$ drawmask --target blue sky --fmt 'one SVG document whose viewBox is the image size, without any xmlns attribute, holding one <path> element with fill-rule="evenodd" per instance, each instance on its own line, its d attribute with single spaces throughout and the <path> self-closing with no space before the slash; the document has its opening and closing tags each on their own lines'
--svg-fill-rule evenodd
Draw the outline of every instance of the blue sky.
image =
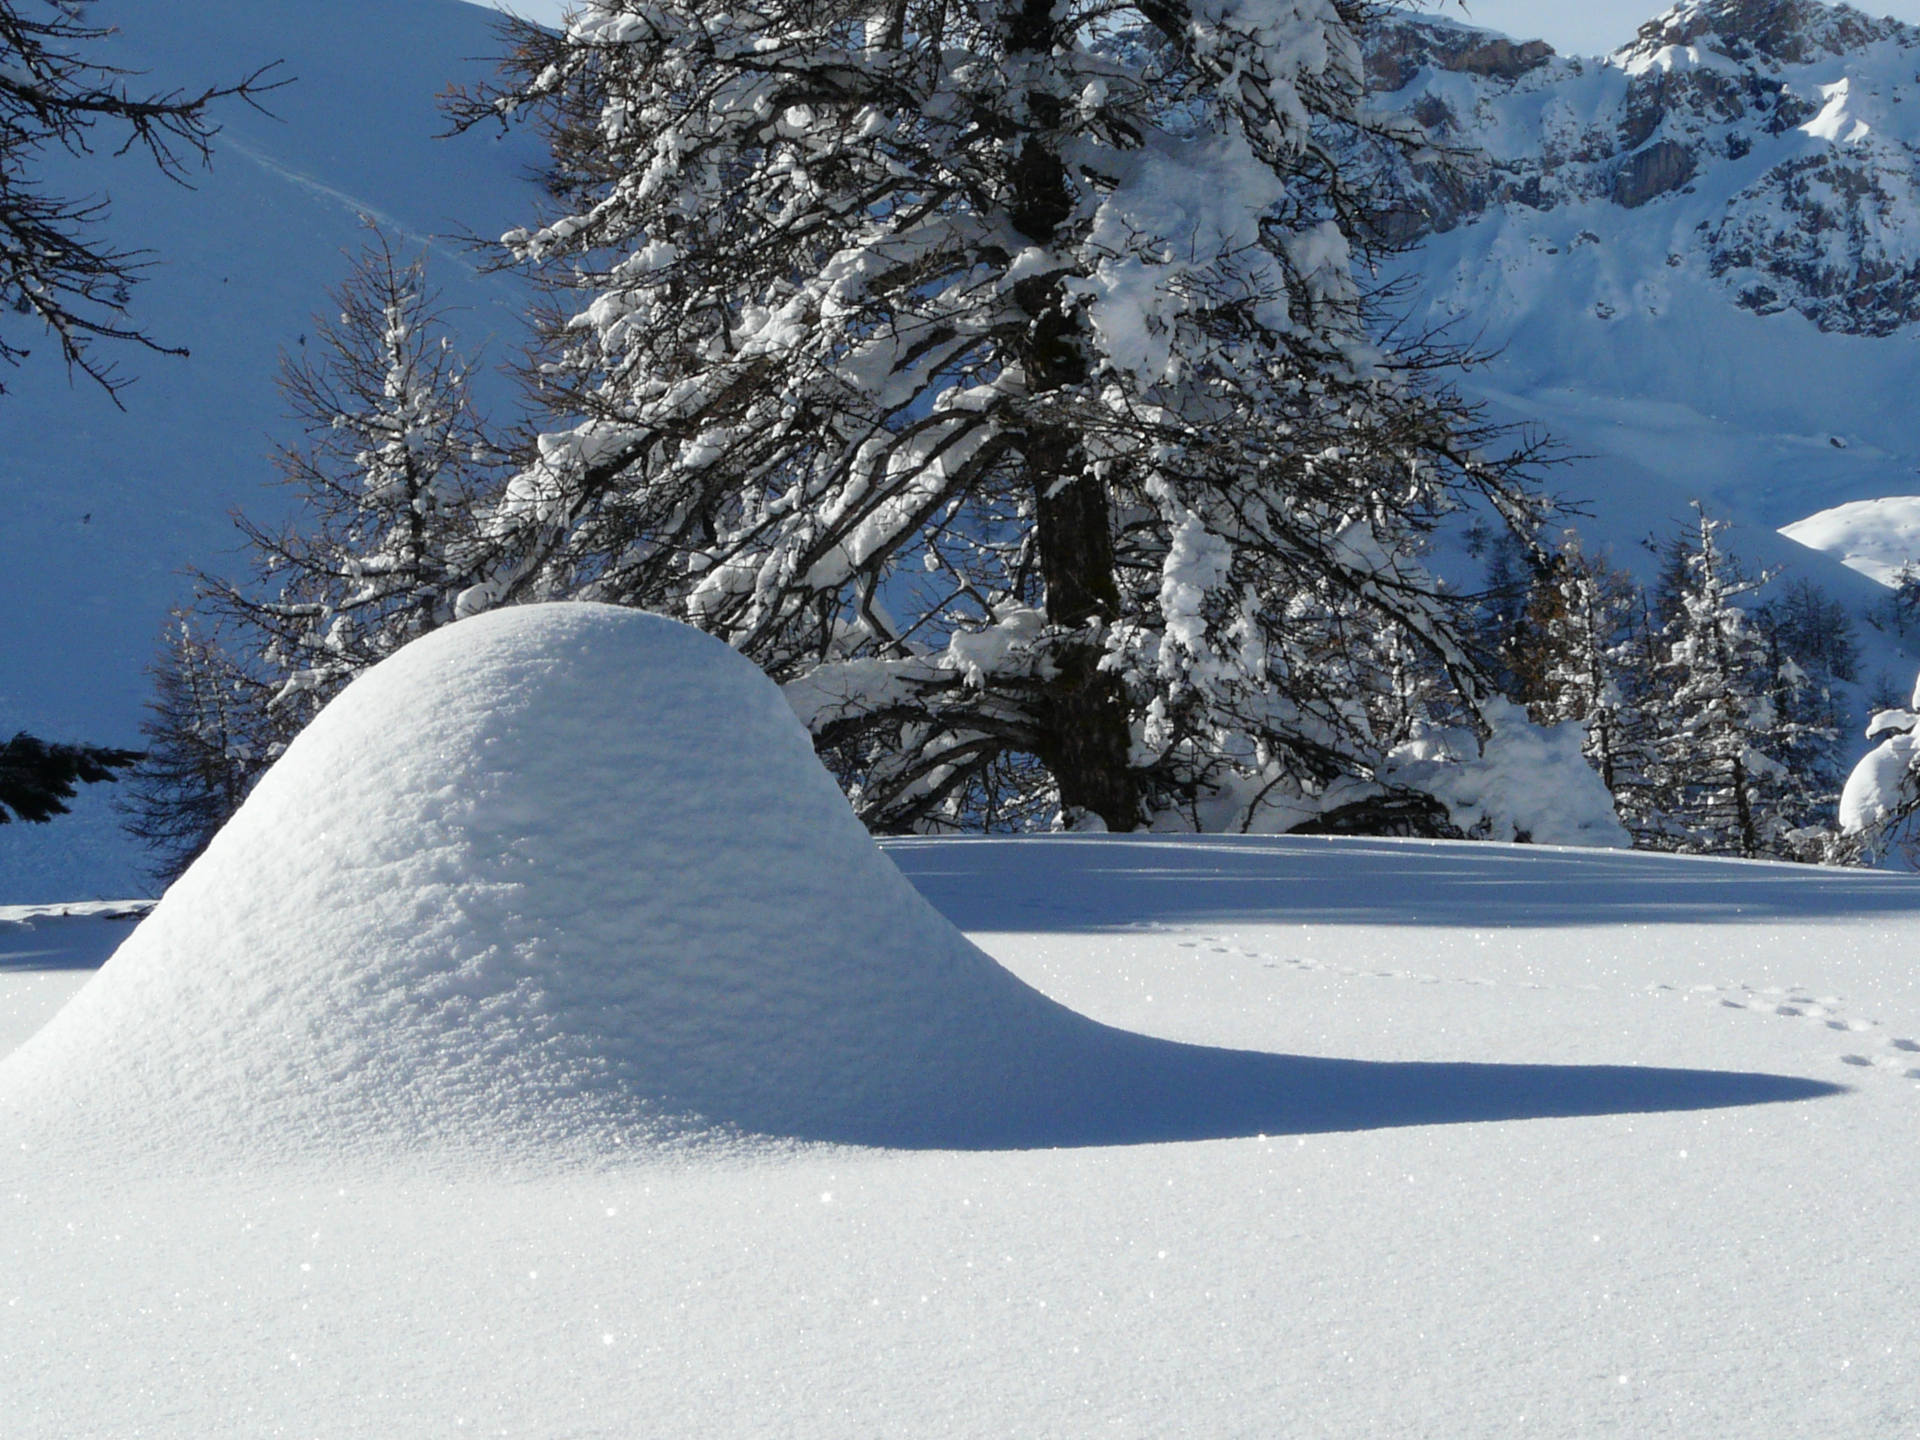
<svg viewBox="0 0 1920 1440">
<path fill-rule="evenodd" d="M 1458 0 L 1447 0 L 1443 7 L 1431 0 L 1426 8 L 1522 38 L 1543 38 L 1565 54 L 1605 54 L 1630 40 L 1641 23 L 1666 9 L 1671 0 L 1473 0 L 1463 9 Z M 1891 14 L 1911 23 L 1920 23 L 1920 0 L 1871 0 L 1855 6 L 1872 14 Z M 557 20 L 568 0 L 504 0 L 506 7 L 536 20 Z"/>
</svg>

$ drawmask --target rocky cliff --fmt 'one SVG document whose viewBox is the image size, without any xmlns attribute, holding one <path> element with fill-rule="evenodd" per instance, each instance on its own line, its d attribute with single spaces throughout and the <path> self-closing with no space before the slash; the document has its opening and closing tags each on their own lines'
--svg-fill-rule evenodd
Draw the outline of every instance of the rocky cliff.
<svg viewBox="0 0 1920 1440">
<path fill-rule="evenodd" d="M 1881 336 L 1920 320 L 1920 29 L 1810 0 L 1687 0 L 1640 27 L 1633 41 L 1603 59 L 1564 58 L 1539 41 L 1523 42 L 1405 11 L 1376 35 L 1368 60 L 1381 103 L 1423 128 L 1446 157 L 1403 172 L 1403 201 L 1386 223 L 1398 239 L 1447 231 L 1501 209 L 1543 212 L 1594 201 L 1645 214 L 1644 228 L 1668 235 L 1668 266 L 1702 265 L 1734 304 L 1763 315 L 1792 309 L 1825 331 Z M 1596 226 L 1573 237 L 1599 243 Z"/>
</svg>

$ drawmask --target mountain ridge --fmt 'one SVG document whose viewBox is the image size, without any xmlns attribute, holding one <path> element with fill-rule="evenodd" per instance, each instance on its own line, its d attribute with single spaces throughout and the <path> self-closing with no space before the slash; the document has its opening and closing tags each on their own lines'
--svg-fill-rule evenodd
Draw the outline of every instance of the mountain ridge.
<svg viewBox="0 0 1920 1440">
<path fill-rule="evenodd" d="M 1403 172 L 1404 205 L 1392 218 L 1396 239 L 1445 232 L 1499 207 L 1546 211 L 1598 198 L 1633 211 L 1668 196 L 1712 196 L 1720 208 L 1702 205 L 1663 263 L 1677 266 L 1697 254 L 1742 307 L 1766 315 L 1794 308 L 1824 331 L 1885 336 L 1920 319 L 1920 29 L 1807 0 L 1688 0 L 1643 25 L 1635 39 L 1602 61 L 1560 57 L 1541 41 L 1521 43 L 1401 11 L 1369 52 L 1369 69 L 1388 106 L 1456 154 L 1448 160 Z"/>
</svg>

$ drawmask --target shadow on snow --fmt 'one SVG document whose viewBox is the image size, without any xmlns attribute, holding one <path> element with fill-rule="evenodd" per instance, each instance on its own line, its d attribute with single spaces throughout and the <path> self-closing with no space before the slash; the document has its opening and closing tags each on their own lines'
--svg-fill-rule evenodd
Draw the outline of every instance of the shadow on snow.
<svg viewBox="0 0 1920 1440">
<path fill-rule="evenodd" d="M 1094 1071 L 1048 1077 L 1056 1088 L 1031 1094 L 1035 1103 L 952 1108 L 942 1115 L 918 1115 L 896 1123 L 794 1124 L 755 1125 L 750 1114 L 728 1117 L 751 1128 L 813 1140 L 907 1148 L 986 1150 L 1127 1145 L 1368 1130 L 1398 1127 L 1683 1111 L 1810 1100 L 1846 1093 L 1847 1087 L 1807 1079 L 1766 1074 L 1622 1066 L 1375 1062 L 1217 1049 L 1111 1031 L 1104 1064 Z"/>
<path fill-rule="evenodd" d="M 27 921 L 0 920 L 0 974 L 90 970 L 97 969 L 131 933 L 135 916 L 127 915 L 38 915 Z"/>
<path fill-rule="evenodd" d="M 884 850 L 936 909 L 963 930 L 1096 932 L 1152 924 L 1303 923 L 1485 928 L 1627 924 L 1726 924 L 1908 915 L 1920 921 L 1920 884 L 1912 877 L 1860 870 L 1602 850 L 1566 850 L 1477 843 L 1349 838 L 1131 835 L 888 841 Z"/>
</svg>

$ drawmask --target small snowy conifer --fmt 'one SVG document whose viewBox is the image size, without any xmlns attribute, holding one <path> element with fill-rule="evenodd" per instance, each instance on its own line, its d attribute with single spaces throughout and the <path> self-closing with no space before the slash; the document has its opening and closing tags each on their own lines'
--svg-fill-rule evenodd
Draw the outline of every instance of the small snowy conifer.
<svg viewBox="0 0 1920 1440">
<path fill-rule="evenodd" d="M 1798 854 L 1802 833 L 1815 824 L 1823 798 L 1818 782 L 1793 764 L 1822 727 L 1795 717 L 1806 676 L 1796 665 L 1775 666 L 1763 633 L 1736 600 L 1758 586 L 1737 577 L 1715 537 L 1724 524 L 1713 520 L 1696 504 L 1698 531 L 1674 598 L 1675 612 L 1666 629 L 1662 673 L 1668 683 L 1652 715 L 1657 736 L 1652 770 L 1660 817 L 1649 838 L 1656 847 L 1754 856 Z"/>
<path fill-rule="evenodd" d="M 238 516 L 256 573 L 247 585 L 205 578 L 205 605 L 230 625 L 234 644 L 251 655 L 271 692 L 268 702 L 294 731 L 348 681 L 407 642 L 453 619 L 452 601 L 475 561 L 474 503 L 503 461 L 468 399 L 466 366 L 452 351 L 418 260 L 403 265 L 377 230 L 334 297 L 338 319 L 317 321 L 313 344 L 283 363 L 282 392 L 307 438 L 280 451 L 282 479 L 297 492 L 300 508 L 290 524 L 271 530 Z"/>
<path fill-rule="evenodd" d="M 1904 860 L 1908 868 L 1920 868 L 1920 837 L 1915 834 L 1915 816 L 1920 814 L 1920 732 L 1920 718 L 1911 707 L 1920 706 L 1919 682 L 1908 708 L 1889 708 L 1874 714 L 1866 730 L 1866 738 L 1880 742 L 1855 765 L 1843 788 L 1837 808 L 1841 843 L 1870 863 L 1891 855 Z"/>
<path fill-rule="evenodd" d="M 107 781 L 140 758 L 136 752 L 84 744 L 50 743 L 22 732 L 0 743 L 0 824 L 21 821 L 41 824 L 69 811 L 66 802 L 74 797 L 77 785 Z"/>
<path fill-rule="evenodd" d="M 237 810 L 245 795 L 289 737 L 265 702 L 269 695 L 259 677 L 247 671 L 235 656 L 197 632 L 195 616 L 175 614 L 161 657 L 153 668 L 154 690 L 143 729 L 149 745 L 120 802 L 125 828 L 152 853 L 151 873 L 165 884 L 177 877 Z"/>
<path fill-rule="evenodd" d="M 338 319 L 315 323 L 316 343 L 283 364 L 282 390 L 307 439 L 280 451 L 281 478 L 296 490 L 300 507 L 291 523 L 273 530 L 237 515 L 254 571 L 245 583 L 204 576 L 195 613 L 177 617 L 156 675 L 147 760 L 134 777 L 128 828 L 156 852 L 158 873 L 171 879 L 202 849 L 266 768 L 319 709 L 357 674 L 453 617 L 453 598 L 467 583 L 481 546 L 473 521 L 476 503 L 504 462 L 467 398 L 467 369 L 449 348 L 419 261 L 402 264 L 376 231 L 334 297 Z"/>
<path fill-rule="evenodd" d="M 1646 652 L 1634 628 L 1637 592 L 1630 579 L 1582 552 L 1577 532 L 1568 531 L 1560 547 L 1539 559 L 1523 612 L 1505 648 L 1515 695 L 1536 722 L 1547 727 L 1576 721 L 1586 727 L 1585 755 L 1624 812 L 1631 804 L 1622 798 L 1643 785 L 1648 745 L 1647 723 L 1640 704 Z"/>
</svg>

